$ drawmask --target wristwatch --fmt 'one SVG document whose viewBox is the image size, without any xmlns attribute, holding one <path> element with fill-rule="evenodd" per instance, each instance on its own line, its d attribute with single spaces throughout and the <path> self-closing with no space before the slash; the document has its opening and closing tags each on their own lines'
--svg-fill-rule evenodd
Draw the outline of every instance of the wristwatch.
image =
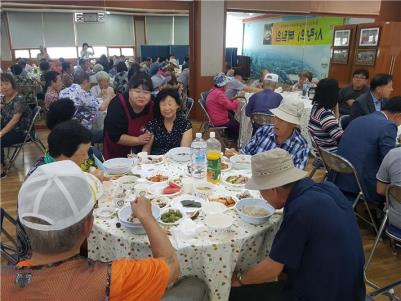
<svg viewBox="0 0 401 301">
<path fill-rule="evenodd" d="M 242 272 L 240 271 L 238 271 L 236 275 L 238 280 L 238 281 L 241 285 L 242 287 L 244 285 L 242 281 Z"/>
</svg>

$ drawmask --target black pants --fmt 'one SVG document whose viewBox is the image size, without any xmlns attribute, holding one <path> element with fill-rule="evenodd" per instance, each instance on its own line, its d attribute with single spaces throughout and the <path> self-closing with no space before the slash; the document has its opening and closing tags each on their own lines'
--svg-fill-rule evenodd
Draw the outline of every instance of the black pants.
<svg viewBox="0 0 401 301">
<path fill-rule="evenodd" d="M 1 147 L 1 164 L 4 165 L 5 161 L 5 157 L 4 148 L 15 144 L 24 142 L 24 141 L 26 134 L 22 132 L 18 132 L 13 130 L 6 134 L 0 139 Z"/>
<path fill-rule="evenodd" d="M 230 294 L 229 301 L 242 301 L 246 300 L 259 301 L 286 301 L 291 299 L 286 290 L 284 281 L 276 281 L 272 282 L 254 285 L 246 285 L 241 287 L 235 288 L 231 288 Z"/>
</svg>

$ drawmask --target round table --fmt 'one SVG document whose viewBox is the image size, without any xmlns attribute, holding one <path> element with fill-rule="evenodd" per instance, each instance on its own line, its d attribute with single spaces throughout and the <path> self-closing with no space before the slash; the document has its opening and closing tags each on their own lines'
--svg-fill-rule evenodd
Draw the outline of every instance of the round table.
<svg viewBox="0 0 401 301">
<path fill-rule="evenodd" d="M 204 281 L 208 287 L 210 300 L 228 300 L 232 274 L 235 269 L 245 270 L 257 263 L 268 255 L 275 234 L 281 222 L 282 215 L 278 213 L 273 214 L 265 224 L 256 226 L 245 223 L 241 220 L 233 208 L 225 212 L 233 217 L 234 223 L 229 232 L 217 234 L 210 231 L 206 227 L 198 234 L 189 238 L 185 238 L 167 232 L 171 242 L 176 251 L 180 265 L 182 276 L 195 276 Z M 119 258 L 147 258 L 152 256 L 147 235 L 135 235 L 125 228 L 116 226 L 118 220 L 115 215 L 112 218 L 106 219 L 95 217 L 94 225 L 88 240 L 88 254 L 91 259 L 103 261 L 109 261 Z M 173 176 L 186 175 L 187 163 L 177 163 L 167 160 L 165 164 L 153 165 L 159 171 Z M 224 184 L 216 185 L 215 195 L 235 195 L 240 191 L 230 191 Z M 114 203 L 110 194 L 106 192 L 99 202 L 99 207 L 107 207 L 114 208 Z M 249 171 L 238 171 L 233 170 L 223 173 L 223 177 L 235 173 L 249 174 Z M 204 215 L 202 212 L 195 222 L 204 223 Z M 257 196 L 259 192 L 250 192 Z"/>
</svg>

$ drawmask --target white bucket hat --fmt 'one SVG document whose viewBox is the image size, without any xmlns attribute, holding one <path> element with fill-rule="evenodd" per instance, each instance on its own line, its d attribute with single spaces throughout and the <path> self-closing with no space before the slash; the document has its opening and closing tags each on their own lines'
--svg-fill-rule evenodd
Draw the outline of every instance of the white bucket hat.
<svg viewBox="0 0 401 301">
<path fill-rule="evenodd" d="M 295 167 L 291 156 L 287 151 L 280 148 L 276 148 L 269 151 L 263 152 L 252 156 L 251 160 L 252 176 L 250 180 L 246 183 L 245 188 L 252 190 L 264 190 L 279 187 L 299 180 L 306 177 L 307 172 L 299 169 Z"/>
<path fill-rule="evenodd" d="M 293 124 L 300 125 L 301 123 L 301 119 L 304 108 L 304 105 L 302 101 L 298 97 L 293 95 L 283 94 L 283 99 L 281 103 L 278 107 L 274 109 L 270 109 L 271 113 L 278 117 L 279 118 L 285 121 Z"/>
<path fill-rule="evenodd" d="M 91 192 L 85 173 L 73 162 L 69 160 L 62 161 L 46 164 L 38 167 L 23 184 L 19 192 L 18 199 L 18 213 L 21 223 L 28 228 L 43 231 L 49 231 L 65 229 L 79 222 L 88 215 L 93 208 L 94 204 L 94 196 Z"/>
</svg>

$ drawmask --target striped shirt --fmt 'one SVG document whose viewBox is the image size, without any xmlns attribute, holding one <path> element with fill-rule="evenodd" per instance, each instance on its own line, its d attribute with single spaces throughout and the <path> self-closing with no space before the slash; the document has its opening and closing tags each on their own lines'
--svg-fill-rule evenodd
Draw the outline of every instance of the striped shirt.
<svg viewBox="0 0 401 301">
<path fill-rule="evenodd" d="M 318 108 L 317 104 L 314 104 L 312 108 L 309 122 L 308 127 L 309 132 L 315 141 L 318 146 L 328 151 L 333 152 L 337 151 L 338 144 L 342 136 L 343 131 L 338 122 L 332 110 L 325 109 L 324 107 Z"/>
<path fill-rule="evenodd" d="M 309 149 L 308 144 L 306 140 L 301 134 L 298 128 L 294 129 L 293 133 L 287 140 L 280 144 L 276 143 L 275 133 L 275 129 L 273 125 L 264 125 L 257 130 L 255 134 L 247 145 L 242 148 L 241 153 L 249 155 L 252 155 L 266 151 L 276 148 L 281 148 L 289 152 L 290 155 L 292 156 L 295 167 L 300 169 L 304 169 L 307 163 L 308 159 Z"/>
</svg>

